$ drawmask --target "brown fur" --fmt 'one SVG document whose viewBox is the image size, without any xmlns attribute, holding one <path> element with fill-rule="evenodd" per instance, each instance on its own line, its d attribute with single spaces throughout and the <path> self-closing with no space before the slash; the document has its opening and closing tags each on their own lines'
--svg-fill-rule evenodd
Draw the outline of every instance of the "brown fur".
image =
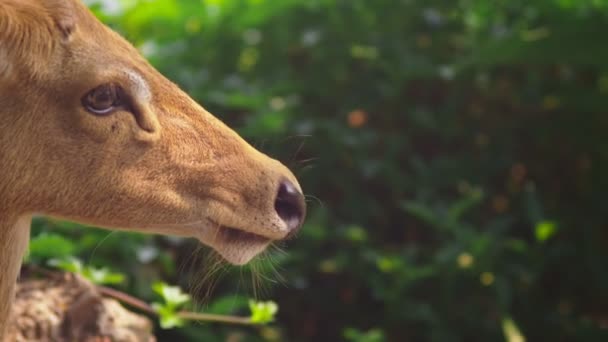
<svg viewBox="0 0 608 342">
<path fill-rule="evenodd" d="M 0 337 L 5 329 L 14 285 L 29 236 L 30 217 L 35 214 L 42 214 L 110 228 L 193 237 L 214 248 L 231 263 L 243 264 L 267 247 L 268 241 L 232 241 L 221 237 L 221 226 L 232 227 L 274 240 L 286 237 L 289 229 L 275 211 L 274 203 L 280 182 L 287 180 L 299 187 L 295 178 L 287 168 L 257 151 L 150 66 L 130 44 L 98 21 L 79 0 L 0 0 Z M 120 84 L 131 97 L 132 110 L 119 111 L 107 116 L 96 116 L 85 110 L 80 100 L 91 90 L 106 83 Z"/>
</svg>

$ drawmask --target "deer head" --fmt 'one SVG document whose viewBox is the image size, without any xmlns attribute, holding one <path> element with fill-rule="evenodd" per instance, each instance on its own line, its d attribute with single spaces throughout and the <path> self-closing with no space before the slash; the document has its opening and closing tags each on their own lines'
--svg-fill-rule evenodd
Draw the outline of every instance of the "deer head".
<svg viewBox="0 0 608 342">
<path fill-rule="evenodd" d="M 0 0 L 0 209 L 0 213 L 16 217 L 36 213 L 109 228 L 192 237 L 213 248 L 234 265 L 246 263 L 273 241 L 285 239 L 299 229 L 305 216 L 305 204 L 300 186 L 292 173 L 282 164 L 257 151 L 158 72 L 128 42 L 98 21 L 84 5 L 76 0 Z"/>
</svg>

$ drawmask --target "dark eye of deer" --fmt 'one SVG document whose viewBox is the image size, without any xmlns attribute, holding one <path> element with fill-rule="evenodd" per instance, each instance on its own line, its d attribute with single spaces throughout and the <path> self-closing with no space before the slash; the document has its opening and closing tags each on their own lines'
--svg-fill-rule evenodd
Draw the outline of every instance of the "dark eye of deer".
<svg viewBox="0 0 608 342">
<path fill-rule="evenodd" d="M 122 93 L 122 89 L 116 84 L 105 84 L 94 89 L 87 94 L 82 100 L 84 107 L 90 112 L 97 115 L 104 115 L 112 113 L 116 109 L 124 105 L 123 100 L 124 97 Z"/>
</svg>

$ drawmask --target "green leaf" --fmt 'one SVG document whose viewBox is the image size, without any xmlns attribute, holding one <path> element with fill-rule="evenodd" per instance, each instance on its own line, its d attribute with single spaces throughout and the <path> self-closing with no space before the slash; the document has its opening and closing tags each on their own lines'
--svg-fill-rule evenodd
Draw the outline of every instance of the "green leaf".
<svg viewBox="0 0 608 342">
<path fill-rule="evenodd" d="M 48 265 L 55 267 L 64 271 L 80 274 L 84 273 L 83 272 L 83 265 L 82 261 L 77 258 L 71 256 L 66 258 L 60 259 L 52 259 L 48 261 Z"/>
<path fill-rule="evenodd" d="M 502 327 L 506 342 L 525 342 L 526 339 L 519 329 L 514 321 L 510 317 L 505 317 L 502 321 Z"/>
<path fill-rule="evenodd" d="M 381 342 L 385 341 L 384 332 L 378 328 L 370 329 L 369 331 L 363 332 L 357 329 L 353 328 L 346 328 L 343 333 L 344 336 L 347 341 L 360 342 Z"/>
<path fill-rule="evenodd" d="M 367 237 L 367 232 L 363 227 L 354 225 L 347 228 L 345 234 L 348 239 L 353 242 L 364 242 L 367 240 L 368 236 Z"/>
<path fill-rule="evenodd" d="M 482 189 L 475 189 L 470 192 L 467 196 L 455 202 L 450 208 L 448 214 L 448 219 L 453 222 L 457 222 L 465 213 L 472 209 L 476 206 L 483 200 L 484 196 Z"/>
<path fill-rule="evenodd" d="M 111 272 L 108 268 L 99 268 L 99 269 L 92 267 L 86 266 L 82 273 L 84 277 L 85 277 L 95 284 L 106 285 L 112 285 L 119 284 L 123 282 L 125 278 L 124 274 Z"/>
<path fill-rule="evenodd" d="M 278 306 L 275 302 L 271 301 L 263 302 L 257 302 L 253 300 L 249 300 L 249 307 L 251 311 L 251 322 L 258 324 L 266 324 L 274 321 L 275 315 L 278 311 Z"/>
<path fill-rule="evenodd" d="M 30 241 L 29 248 L 29 257 L 32 258 L 42 259 L 57 258 L 65 258 L 73 254 L 75 249 L 74 243 L 59 235 L 55 234 L 42 233 L 42 234 L 36 236 Z"/>
<path fill-rule="evenodd" d="M 164 301 L 164 304 L 157 303 L 153 303 L 152 306 L 155 309 L 159 316 L 161 328 L 166 329 L 183 326 L 186 322 L 180 318 L 177 312 L 178 308 L 189 301 L 190 301 L 190 296 L 182 292 L 180 288 L 176 286 L 171 286 L 162 282 L 157 282 L 152 285 L 153 291 L 162 297 Z"/>
<path fill-rule="evenodd" d="M 172 307 L 158 303 L 152 303 L 152 306 L 159 315 L 159 322 L 162 329 L 169 329 L 177 327 L 185 326 L 185 321 L 179 317 L 176 311 Z"/>
<path fill-rule="evenodd" d="M 544 242 L 553 236 L 557 231 L 557 227 L 555 223 L 550 221 L 544 221 L 537 223 L 537 224 L 535 228 L 535 234 L 537 241 L 542 242 Z"/>
<path fill-rule="evenodd" d="M 171 286 L 165 283 L 161 282 L 156 282 L 152 287 L 155 293 L 159 294 L 168 305 L 175 308 L 184 304 L 190 301 L 191 297 L 187 294 L 182 291 L 179 287 L 175 286 Z"/>
<path fill-rule="evenodd" d="M 437 220 L 435 212 L 429 207 L 423 204 L 412 201 L 407 201 L 402 204 L 402 208 L 407 212 L 422 221 L 434 227 L 439 227 L 440 225 L 439 220 Z"/>
<path fill-rule="evenodd" d="M 391 256 L 383 256 L 379 258 L 378 258 L 376 262 L 376 264 L 379 270 L 385 273 L 390 273 L 395 271 L 399 269 L 403 269 L 404 268 L 404 264 L 403 260 L 397 257 Z"/>
<path fill-rule="evenodd" d="M 81 260 L 71 256 L 63 259 L 52 259 L 48 261 L 48 265 L 52 266 L 67 272 L 78 273 L 95 284 L 105 285 L 108 284 L 119 284 L 123 282 L 125 278 L 125 274 L 111 272 L 107 267 L 97 268 L 90 266 L 84 266 Z"/>
<path fill-rule="evenodd" d="M 248 298 L 243 296 L 233 295 L 226 295 L 214 300 L 205 311 L 216 314 L 229 314 L 237 310 L 239 310 L 247 306 L 248 302 Z"/>
</svg>

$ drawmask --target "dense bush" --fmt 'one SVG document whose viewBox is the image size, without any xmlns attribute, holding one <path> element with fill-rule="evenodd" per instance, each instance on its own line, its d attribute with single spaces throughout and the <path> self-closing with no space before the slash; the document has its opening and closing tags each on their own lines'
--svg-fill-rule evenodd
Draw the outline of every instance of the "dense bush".
<svg viewBox="0 0 608 342">
<path fill-rule="evenodd" d="M 261 149 L 294 168 L 310 200 L 309 220 L 299 237 L 271 256 L 284 280 L 279 286 L 264 278 L 266 293 L 258 296 L 274 299 L 280 306 L 277 324 L 264 328 L 235 328 L 230 326 L 202 325 L 161 333 L 161 337 L 224 340 L 228 335 L 248 340 L 343 341 L 493 341 L 505 338 L 515 342 L 522 335 L 529 340 L 599 340 L 608 338 L 608 211 L 607 206 L 608 180 L 608 46 L 604 35 L 608 25 L 608 2 L 601 0 L 488 1 L 358 0 L 201 0 L 158 1 L 90 1 L 102 19 L 133 41 L 157 68 Z M 35 233 L 52 230 L 79 242 L 65 253 L 81 255 L 94 264 L 109 265 L 130 275 L 127 290 L 145 299 L 152 296 L 147 284 L 157 279 L 185 283 L 191 271 L 176 269 L 193 251 L 175 247 L 189 242 L 116 233 L 72 229 L 61 222 L 37 221 Z M 253 296 L 247 268 L 243 278 L 238 270 L 228 271 L 203 309 L 226 313 L 246 306 L 246 297 Z M 268 262 L 260 264 L 265 278 L 276 279 Z"/>
</svg>

